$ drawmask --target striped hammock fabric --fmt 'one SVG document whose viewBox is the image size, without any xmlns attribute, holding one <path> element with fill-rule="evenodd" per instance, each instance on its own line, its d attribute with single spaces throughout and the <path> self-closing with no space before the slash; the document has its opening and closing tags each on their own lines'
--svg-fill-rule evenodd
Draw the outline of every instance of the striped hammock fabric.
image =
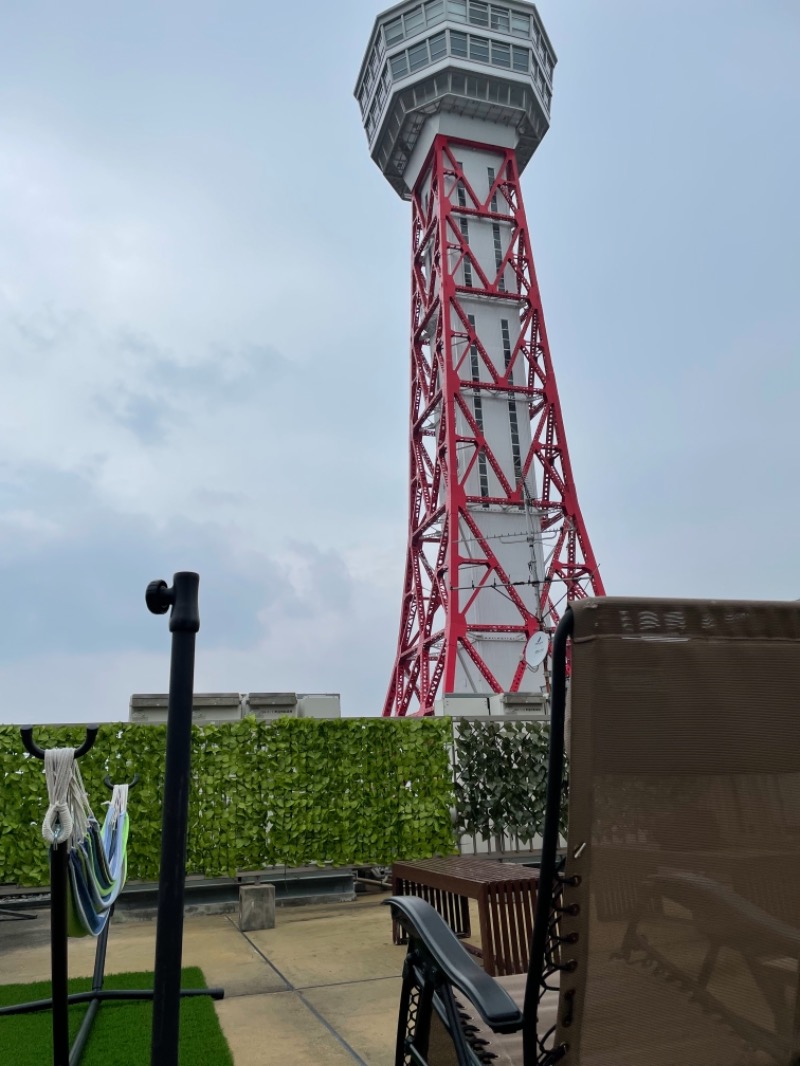
<svg viewBox="0 0 800 1066">
<path fill-rule="evenodd" d="M 73 749 L 52 749 L 45 752 L 45 769 L 50 805 L 42 826 L 43 837 L 53 849 L 66 840 L 68 848 L 68 935 L 72 937 L 98 936 L 104 928 L 114 904 L 126 880 L 129 824 L 127 810 L 128 785 L 116 785 L 101 828 L 91 809 Z"/>
<path fill-rule="evenodd" d="M 97 936 L 102 932 L 112 907 L 125 883 L 127 871 L 127 844 L 129 825 L 126 805 L 120 805 L 118 793 L 128 786 L 116 786 L 101 830 L 94 817 L 90 816 L 88 829 L 84 839 L 71 849 L 69 857 L 69 905 L 68 936 L 75 937 L 90 935 Z"/>
</svg>

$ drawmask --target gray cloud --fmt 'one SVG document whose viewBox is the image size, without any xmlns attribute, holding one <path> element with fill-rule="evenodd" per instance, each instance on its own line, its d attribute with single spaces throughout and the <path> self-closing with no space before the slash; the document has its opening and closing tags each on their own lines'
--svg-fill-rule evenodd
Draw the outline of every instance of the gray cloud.
<svg viewBox="0 0 800 1066">
<path fill-rule="evenodd" d="M 279 565 L 266 556 L 248 552 L 233 554 L 223 527 L 174 518 L 159 526 L 143 518 L 112 511 L 98 503 L 85 481 L 75 476 L 38 475 L 30 470 L 22 484 L 6 486 L 5 503 L 9 513 L 43 513 L 47 507 L 55 525 L 42 540 L 31 542 L 24 525 L 14 528 L 13 519 L 2 527 L 0 543 L 5 549 L 0 560 L 0 582 L 6 607 L 0 616 L 0 661 L 53 652 L 149 651 L 164 646 L 164 635 L 144 607 L 144 590 L 148 581 L 161 577 L 170 580 L 175 569 L 196 569 L 201 575 L 204 646 L 212 648 L 245 648 L 259 641 L 269 629 L 269 615 L 302 612 L 302 604 Z"/>
<path fill-rule="evenodd" d="M 339 614 L 346 614 L 352 604 L 353 596 L 353 580 L 341 555 L 336 551 L 319 547 L 314 543 L 294 541 L 289 541 L 289 549 L 303 562 L 308 578 L 308 583 L 318 603 L 323 607 Z M 308 533 L 321 532 L 313 529 Z"/>
<path fill-rule="evenodd" d="M 166 441 L 170 423 L 178 415 L 168 402 L 151 398 L 144 395 L 128 394 L 122 392 L 119 397 L 119 405 L 114 415 L 120 424 L 131 431 L 142 445 L 162 445 Z M 99 401 L 97 406 L 102 406 Z"/>
</svg>

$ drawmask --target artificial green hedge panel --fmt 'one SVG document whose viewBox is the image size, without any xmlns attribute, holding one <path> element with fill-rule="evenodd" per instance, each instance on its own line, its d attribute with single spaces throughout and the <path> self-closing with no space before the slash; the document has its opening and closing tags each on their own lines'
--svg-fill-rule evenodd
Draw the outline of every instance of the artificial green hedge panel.
<svg viewBox="0 0 800 1066">
<path fill-rule="evenodd" d="M 215 876 L 266 866 L 330 862 L 334 865 L 387 865 L 397 858 L 414 859 L 453 852 L 454 842 L 450 810 L 454 802 L 449 750 L 453 732 L 450 719 L 346 719 L 326 721 L 288 718 L 265 724 L 248 717 L 236 723 L 193 728 L 187 872 Z M 156 880 L 160 859 L 162 793 L 166 727 L 124 723 L 102 726 L 93 750 L 81 760 L 81 770 L 96 816 L 101 819 L 108 794 L 101 781 L 107 772 L 114 781 L 127 781 L 138 771 L 140 782 L 130 795 L 129 879 Z M 47 852 L 39 828 L 48 802 L 42 764 L 25 755 L 17 728 L 0 726 L 0 883 L 47 884 Z M 40 747 L 73 746 L 83 740 L 83 730 L 43 727 L 34 734 Z"/>
<path fill-rule="evenodd" d="M 549 740 L 549 726 L 541 722 L 487 721 L 458 720 L 454 732 L 454 746 L 456 773 L 456 822 L 458 832 L 489 841 L 491 846 L 501 850 L 504 838 L 511 838 L 518 844 L 529 846 L 543 831 Z M 561 827 L 566 826 L 566 792 Z"/>
</svg>

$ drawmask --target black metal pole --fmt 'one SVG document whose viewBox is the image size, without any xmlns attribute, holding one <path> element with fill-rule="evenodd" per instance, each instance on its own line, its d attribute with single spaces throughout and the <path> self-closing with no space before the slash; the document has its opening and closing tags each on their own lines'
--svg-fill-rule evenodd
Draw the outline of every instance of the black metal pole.
<svg viewBox="0 0 800 1066">
<path fill-rule="evenodd" d="M 134 990 L 124 989 L 104 989 L 98 992 L 93 990 L 80 993 L 71 993 L 68 998 L 69 1005 L 110 1001 L 152 1001 L 154 997 L 153 989 Z M 44 999 L 0 1008 L 0 1016 L 29 1014 L 51 1009 L 53 999 Z M 216 987 L 197 989 L 181 989 L 181 998 L 207 996 L 214 1000 L 222 1000 L 224 996 L 224 989 Z M 73 1049 L 71 1053 L 74 1057 L 76 1044 L 73 1044 Z"/>
<path fill-rule="evenodd" d="M 146 603 L 152 613 L 162 614 L 171 609 L 170 628 L 172 639 L 162 829 L 162 841 L 155 957 L 153 1022 L 150 1066 L 178 1066 L 178 1055 L 184 892 L 190 767 L 195 641 L 199 626 L 198 588 L 199 576 L 191 571 L 174 574 L 172 589 L 164 581 L 152 582 L 147 588 Z"/>
<path fill-rule="evenodd" d="M 68 868 L 68 843 L 66 839 L 51 850 L 50 864 L 51 870 L 51 970 L 53 1059 L 54 1066 L 69 1066 L 68 993 L 68 946 L 67 933 L 68 907 L 67 890 Z"/>
<path fill-rule="evenodd" d="M 89 1006 L 71 1049 L 69 1061 L 69 1066 L 79 1066 L 84 1050 L 89 1038 L 96 1016 L 99 1011 L 102 1000 L 96 996 L 89 1000 Z"/>
<path fill-rule="evenodd" d="M 70 1066 L 76 1066 L 80 1061 L 102 1001 L 102 993 L 104 978 L 104 973 L 107 950 L 108 937 L 114 910 L 113 905 L 98 940 L 95 955 L 95 960 L 92 983 L 92 997 L 72 1046 L 70 1054 Z M 68 1000 L 72 1002 L 72 996 Z"/>
<path fill-rule="evenodd" d="M 569 605 L 557 626 L 553 641 L 552 676 L 552 695 L 547 785 L 542 847 L 542 854 L 523 1012 L 523 1066 L 533 1066 L 538 1060 L 537 1029 L 539 996 L 550 929 L 550 915 L 557 865 L 556 855 L 559 843 L 563 775 L 564 769 L 567 666 L 567 650 L 574 626 L 574 616 Z"/>
</svg>

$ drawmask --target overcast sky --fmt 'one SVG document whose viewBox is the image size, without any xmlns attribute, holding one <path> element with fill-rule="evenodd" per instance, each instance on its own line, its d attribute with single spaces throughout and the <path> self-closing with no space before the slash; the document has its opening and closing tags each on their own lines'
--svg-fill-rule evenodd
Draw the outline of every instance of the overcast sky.
<svg viewBox="0 0 800 1066">
<path fill-rule="evenodd" d="M 345 714 L 380 713 L 396 646 L 407 517 L 409 211 L 371 162 L 352 89 L 378 6 L 370 0 L 294 3 L 139 0 L 134 4 L 29 2 L 4 5 L 0 64 L 0 722 L 125 719 L 130 692 L 166 690 L 169 629 L 143 605 L 146 582 L 188 568 L 202 574 L 196 688 L 205 691 L 341 691 Z M 609 593 L 774 598 L 799 597 L 800 190 L 800 4 L 795 0 L 542 0 L 539 8 L 558 55 L 552 128 L 524 175 L 523 186 L 579 499 Z"/>
</svg>

